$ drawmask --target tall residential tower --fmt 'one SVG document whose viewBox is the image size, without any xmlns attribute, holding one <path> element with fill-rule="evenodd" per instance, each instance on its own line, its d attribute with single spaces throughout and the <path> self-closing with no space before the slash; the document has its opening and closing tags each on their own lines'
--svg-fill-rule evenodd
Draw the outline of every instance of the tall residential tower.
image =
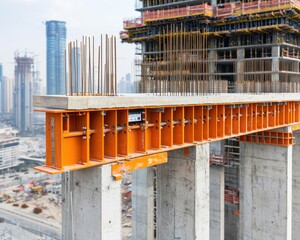
<svg viewBox="0 0 300 240">
<path fill-rule="evenodd" d="M 66 47 L 66 23 L 62 21 L 47 21 L 46 24 L 47 49 L 47 95 L 61 95 L 65 93 L 65 60 L 64 56 Z"/>
</svg>

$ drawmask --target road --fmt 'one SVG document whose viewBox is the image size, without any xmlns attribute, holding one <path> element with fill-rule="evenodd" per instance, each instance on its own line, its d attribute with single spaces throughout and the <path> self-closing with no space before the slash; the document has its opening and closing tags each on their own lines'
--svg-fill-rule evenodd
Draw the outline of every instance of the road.
<svg viewBox="0 0 300 240">
<path fill-rule="evenodd" d="M 3 206 L 5 206 L 0 204 L 0 216 L 4 218 L 6 222 L 26 229 L 32 232 L 34 232 L 38 234 L 43 234 L 54 239 L 61 239 L 61 227 L 54 224 L 48 223 L 47 224 L 46 220 L 41 220 L 36 217 L 21 213 L 17 213 L 3 207 Z M 20 239 L 22 239 L 22 236 L 20 236 Z"/>
</svg>

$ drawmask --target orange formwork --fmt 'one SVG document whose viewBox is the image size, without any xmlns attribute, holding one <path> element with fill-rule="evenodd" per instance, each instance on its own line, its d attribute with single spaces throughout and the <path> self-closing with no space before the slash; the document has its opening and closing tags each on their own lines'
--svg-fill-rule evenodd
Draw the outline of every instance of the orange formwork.
<svg viewBox="0 0 300 240">
<path fill-rule="evenodd" d="M 163 153 L 176 149 L 189 147 L 208 142 L 246 135 L 300 123 L 300 101 L 234 104 L 198 105 L 154 107 L 136 108 L 73 110 L 43 110 L 46 114 L 46 165 L 35 169 L 52 174 L 60 173 L 66 170 L 74 170 L 111 163 L 120 163 L 140 158 L 141 166 L 145 167 L 146 156 Z M 136 111 L 142 114 L 137 121 L 132 121 L 132 116 Z M 162 160 L 157 160 L 157 164 L 165 162 L 165 155 L 156 155 Z M 274 141 L 274 136 L 270 136 L 270 141 Z"/>
</svg>

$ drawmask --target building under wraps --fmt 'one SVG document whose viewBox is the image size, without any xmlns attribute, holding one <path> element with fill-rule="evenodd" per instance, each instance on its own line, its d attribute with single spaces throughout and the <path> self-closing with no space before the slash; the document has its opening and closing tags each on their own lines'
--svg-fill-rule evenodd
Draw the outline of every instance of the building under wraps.
<svg viewBox="0 0 300 240">
<path fill-rule="evenodd" d="M 139 45 L 140 49 L 137 53 L 137 75 L 141 81 L 141 92 L 155 92 L 159 94 L 177 93 L 182 94 L 198 94 L 210 92 L 238 92 L 242 93 L 255 92 L 299 92 L 300 88 L 298 80 L 299 76 L 300 42 L 299 26 L 300 13 L 300 1 L 296 0 L 248 1 L 233 1 L 215 0 L 210 2 L 190 0 L 145 0 L 137 2 L 137 9 L 141 14 L 140 18 L 124 20 L 124 29 L 121 33 L 122 42 L 135 43 Z"/>
</svg>

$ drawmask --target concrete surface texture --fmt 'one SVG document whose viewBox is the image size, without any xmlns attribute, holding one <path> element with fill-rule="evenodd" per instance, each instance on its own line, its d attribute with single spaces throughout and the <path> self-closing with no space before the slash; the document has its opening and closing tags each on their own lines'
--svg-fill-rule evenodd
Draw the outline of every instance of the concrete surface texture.
<svg viewBox="0 0 300 240">
<path fill-rule="evenodd" d="M 210 239 L 217 240 L 224 240 L 224 223 L 225 219 L 224 212 L 224 194 L 225 184 L 224 167 L 215 166 L 211 166 L 210 169 Z"/>
<path fill-rule="evenodd" d="M 291 240 L 292 222 L 292 211 L 291 207 L 292 201 L 292 146 L 279 146 L 263 144 L 247 143 L 240 143 L 241 154 L 240 167 L 240 230 L 240 240 L 272 240 L 279 239 Z"/>
<path fill-rule="evenodd" d="M 151 166 L 150 168 L 141 169 L 132 172 L 132 210 L 133 208 L 132 217 L 133 224 L 132 229 L 132 239 L 135 240 L 145 239 L 146 240 L 154 240 L 154 170 Z"/>
<path fill-rule="evenodd" d="M 216 104 L 235 103 L 266 102 L 271 101 L 275 102 L 288 101 L 298 101 L 300 97 L 300 93 L 272 93 L 268 94 L 219 94 L 215 95 L 187 96 L 157 96 L 146 94 L 132 94 L 116 96 L 35 96 L 33 100 L 33 104 L 35 108 L 67 109 L 79 110 L 82 109 L 102 109 L 104 108 L 109 109 L 113 108 L 136 107 L 159 106 L 191 105 L 200 104 Z"/>
<path fill-rule="evenodd" d="M 292 215 L 293 213 L 292 220 L 293 224 L 292 225 L 292 239 L 294 240 L 298 240 L 300 237 L 300 131 L 294 131 L 293 133 L 295 146 L 294 144 L 293 149 L 293 162 L 292 164 L 293 186 L 292 195 L 293 193 L 292 208 Z"/>
<path fill-rule="evenodd" d="M 189 154 L 184 154 L 184 150 L 177 150 L 169 153 L 169 162 L 165 164 L 157 166 L 157 239 L 163 240 L 178 239 L 192 240 L 197 239 L 209 239 L 209 164 L 209 144 L 204 144 L 193 147 L 189 147 Z"/>
<path fill-rule="evenodd" d="M 62 182 L 63 206 L 63 239 L 67 239 L 80 240 L 84 239 L 103 240 L 121 240 L 121 181 L 115 181 L 111 175 L 111 165 L 104 165 L 104 166 L 85 169 L 72 172 L 64 172 Z"/>
</svg>

